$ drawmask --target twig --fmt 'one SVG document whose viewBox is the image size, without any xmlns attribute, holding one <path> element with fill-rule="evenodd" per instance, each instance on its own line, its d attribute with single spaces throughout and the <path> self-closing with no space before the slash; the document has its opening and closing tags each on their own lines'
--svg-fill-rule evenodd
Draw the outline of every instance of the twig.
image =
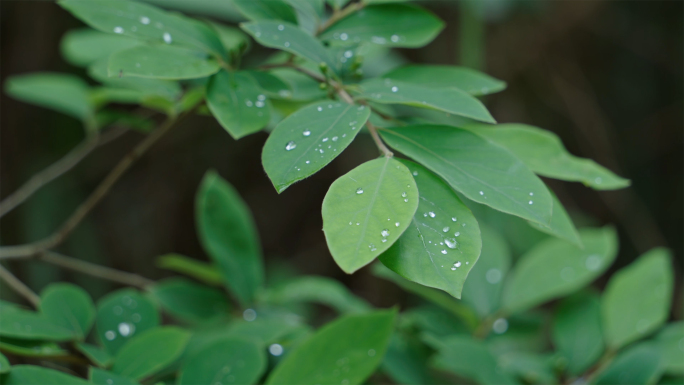
<svg viewBox="0 0 684 385">
<path fill-rule="evenodd" d="M 378 133 L 377 132 L 377 128 L 373 124 L 368 121 L 367 120 L 366 125 L 370 132 L 372 137 L 375 142 L 378 149 L 382 152 L 385 157 L 392 157 L 393 153 L 389 150 L 381 139 Z"/>
<path fill-rule="evenodd" d="M 326 22 L 321 25 L 317 30 L 316 35 L 320 34 L 338 21 L 344 18 L 352 13 L 356 12 L 362 9 L 366 4 L 362 2 L 357 3 L 352 3 L 347 6 L 341 10 L 336 10 Z"/>
<path fill-rule="evenodd" d="M 27 286 L 12 274 L 11 272 L 1 265 L 0 266 L 0 278 L 5 282 L 17 293 L 23 297 L 27 300 L 36 308 L 38 308 L 40 301 L 39 296 L 35 293 Z"/>
<path fill-rule="evenodd" d="M 283 68 L 289 68 L 302 73 L 308 76 L 321 83 L 326 82 L 325 78 L 305 68 L 296 65 L 290 62 L 274 64 L 267 64 L 259 66 L 258 69 L 266 70 L 270 69 Z"/>
<path fill-rule="evenodd" d="M 33 176 L 23 185 L 20 188 L 0 202 L 0 218 L 22 203 L 31 196 L 38 190 L 47 184 L 70 170 L 81 161 L 96 148 L 118 137 L 128 130 L 124 128 L 115 128 L 102 135 L 91 135 L 75 147 L 67 154 L 59 160 Z"/>
</svg>

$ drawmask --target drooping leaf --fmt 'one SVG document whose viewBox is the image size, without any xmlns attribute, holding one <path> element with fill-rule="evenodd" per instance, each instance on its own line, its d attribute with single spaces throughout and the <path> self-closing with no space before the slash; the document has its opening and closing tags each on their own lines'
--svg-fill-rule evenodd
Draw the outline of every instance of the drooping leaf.
<svg viewBox="0 0 684 385">
<path fill-rule="evenodd" d="M 177 99 L 181 94 L 182 90 L 180 86 L 177 82 L 159 79 L 151 79 L 132 77 L 119 77 L 117 73 L 109 77 L 108 66 L 108 57 L 94 63 L 88 67 L 88 75 L 94 79 L 108 86 L 134 90 L 141 92 L 142 95 L 149 96 L 154 95 L 163 97 L 172 100 Z"/>
<path fill-rule="evenodd" d="M 136 77 L 173 80 L 201 78 L 212 75 L 220 70 L 220 66 L 217 61 L 209 57 L 205 53 L 190 49 L 168 45 L 144 45 L 113 53 L 109 58 L 108 69 L 109 76 Z"/>
<path fill-rule="evenodd" d="M 240 72 L 230 73 L 226 71 L 221 71 L 211 78 L 207 90 L 207 105 L 220 124 L 225 128 L 235 140 L 258 131 L 265 127 L 270 120 L 269 103 L 266 97 L 261 91 L 255 81 L 247 74 Z"/>
<path fill-rule="evenodd" d="M 166 254 L 158 258 L 156 263 L 158 267 L 187 275 L 208 284 L 217 286 L 222 283 L 222 277 L 218 268 L 208 263 L 197 260 L 177 254 Z"/>
<path fill-rule="evenodd" d="M 430 373 L 427 363 L 430 352 L 428 348 L 414 337 L 400 333 L 393 333 L 387 352 L 381 366 L 383 372 L 385 373 L 398 384 L 415 385 L 435 384 L 437 382 Z"/>
<path fill-rule="evenodd" d="M 63 0 L 58 3 L 67 10 L 90 26 L 103 32 L 119 34 L 143 40 L 152 43 L 160 43 L 178 45 L 193 49 L 199 49 L 205 52 L 221 56 L 225 53 L 220 40 L 212 28 L 205 24 L 178 14 L 167 12 L 156 7 L 135 1 L 121 0 L 102 0 L 95 2 L 88 0 Z"/>
<path fill-rule="evenodd" d="M 5 92 L 12 97 L 22 101 L 58 111 L 84 121 L 92 118 L 94 111 L 88 97 L 88 86 L 84 81 L 77 77 L 71 75 L 46 73 L 33 73 L 28 75 L 19 75 L 8 78 L 5 83 Z"/>
<path fill-rule="evenodd" d="M 8 360 L 4 354 L 0 353 L 0 374 L 2 374 L 6 373 L 10 371 L 10 364 Z"/>
<path fill-rule="evenodd" d="M 96 312 L 95 307 L 88 293 L 79 287 L 72 284 L 64 283 L 50 284 L 41 294 L 40 310 L 47 318 L 50 322 L 63 328 L 71 331 L 75 338 L 82 340 L 87 336 L 89 331 L 93 324 Z"/>
<path fill-rule="evenodd" d="M 580 247 L 583 246 L 576 228 L 570 217 L 560 201 L 554 193 L 549 188 L 549 192 L 552 197 L 552 216 L 549 225 L 536 222 L 528 221 L 528 224 L 532 227 L 542 232 L 568 241 Z"/>
<path fill-rule="evenodd" d="M 383 104 L 400 104 L 442 111 L 452 114 L 490 123 L 496 122 L 484 105 L 476 98 L 458 88 L 434 87 L 428 87 L 402 81 L 375 78 L 363 82 L 359 84 L 361 91 L 359 98 Z"/>
<path fill-rule="evenodd" d="M 321 19 L 324 14 L 324 0 L 284 0 L 292 6 L 296 13 L 298 25 L 303 29 L 311 34 L 315 34 L 321 23 Z"/>
<path fill-rule="evenodd" d="M 177 327 L 169 326 L 152 329 L 138 335 L 123 346 L 119 351 L 115 358 L 114 364 L 112 368 L 112 372 L 134 379 L 140 379 L 155 373 L 174 361 L 181 355 L 190 336 L 190 333 Z"/>
<path fill-rule="evenodd" d="M 444 27 L 444 22 L 430 12 L 420 7 L 406 4 L 383 4 L 381 5 L 370 5 L 338 21 L 321 34 L 321 39 L 328 41 L 332 44 L 344 45 L 365 42 L 394 47 L 400 47 L 415 48 L 424 46 L 433 40 Z"/>
<path fill-rule="evenodd" d="M 656 341 L 660 344 L 663 355 L 663 368 L 666 373 L 673 375 L 684 375 L 684 320 L 667 324 L 656 336 Z"/>
<path fill-rule="evenodd" d="M 485 317 L 495 312 L 499 307 L 503 284 L 511 263 L 511 252 L 505 240 L 494 230 L 480 223 L 480 228 L 482 235 L 482 251 L 477 263 L 471 270 L 463 287 L 462 301 L 470 305 L 480 317 Z"/>
<path fill-rule="evenodd" d="M 160 282 L 151 287 L 151 292 L 161 305 L 168 313 L 181 320 L 193 323 L 198 323 L 211 321 L 226 316 L 229 309 L 229 305 L 224 295 L 221 291 L 180 278 L 172 278 Z"/>
<path fill-rule="evenodd" d="M 350 315 L 342 317 L 326 325 L 288 354 L 273 371 L 267 379 L 265 384 L 323 384 L 344 382 L 349 385 L 358 385 L 363 383 L 371 374 L 380 363 L 386 351 L 392 333 L 396 310 L 383 310 L 361 315 Z"/>
<path fill-rule="evenodd" d="M 594 293 L 578 293 L 578 295 L 572 296 L 563 300 L 555 313 L 552 326 L 552 338 L 555 348 L 567 361 L 567 371 L 575 376 L 581 374 L 599 359 L 604 350 L 603 337 L 601 326 L 600 301 Z"/>
<path fill-rule="evenodd" d="M 0 305 L 0 335 L 3 338 L 15 338 L 29 340 L 60 341 L 71 340 L 75 338 L 73 332 L 69 329 L 54 323 L 45 315 L 41 313 L 25 310 L 2 302 Z"/>
<path fill-rule="evenodd" d="M 124 36 L 113 35 L 88 28 L 69 30 L 64 36 L 61 41 L 60 47 L 62 55 L 68 62 L 76 66 L 85 67 L 90 65 L 101 59 L 105 59 L 111 54 L 118 51 L 127 49 L 141 44 L 141 41 Z"/>
<path fill-rule="evenodd" d="M 391 246 L 408 227 L 418 206 L 419 198 L 416 184 L 408 168 L 391 157 L 385 157 L 364 163 L 335 181 L 330 187 L 324 199 L 322 208 L 323 228 L 329 249 L 337 264 L 346 272 L 350 274 L 371 262 Z"/>
<path fill-rule="evenodd" d="M 15 365 L 7 375 L 3 379 L 3 385 L 44 385 L 48 384 L 53 385 L 92 385 L 89 381 L 55 370 L 33 365 Z"/>
<path fill-rule="evenodd" d="M 263 280 L 262 258 L 256 229 L 248 208 L 234 188 L 213 171 L 209 171 L 205 175 L 196 197 L 196 220 L 199 237 L 204 249 L 213 261 L 220 267 L 224 283 L 240 301 L 244 305 L 251 303 L 257 290 L 261 287 Z"/>
<path fill-rule="evenodd" d="M 337 281 L 321 276 L 308 276 L 304 277 L 298 277 L 268 291 L 264 298 L 266 302 L 279 304 L 286 303 L 311 302 L 320 303 L 331 307 L 341 313 L 354 313 L 367 311 L 371 308 L 369 304 L 360 298 L 356 297 L 345 287 Z"/>
<path fill-rule="evenodd" d="M 508 312 L 520 312 L 543 303 L 554 298 L 569 294 L 587 285 L 605 271 L 612 263 L 617 253 L 618 242 L 615 230 L 611 226 L 598 229 L 581 229 L 579 232 L 584 248 L 579 248 L 562 240 L 552 239 L 543 242 L 521 257 L 515 267 L 511 272 L 504 291 L 503 306 Z"/>
<path fill-rule="evenodd" d="M 469 199 L 507 213 L 519 216 L 525 219 L 545 224 L 550 223 L 552 214 L 552 197 L 543 182 L 536 176 L 520 161 L 504 149 L 490 143 L 469 131 L 453 127 L 426 125 L 424 126 L 410 126 L 380 130 L 382 137 L 391 146 L 412 158 L 440 176 L 455 189 Z"/>
<path fill-rule="evenodd" d="M 29 340 L 2 336 L 0 339 L 0 350 L 17 356 L 40 357 L 55 357 L 66 356 L 70 352 L 62 348 L 57 343 L 38 340 Z"/>
<path fill-rule="evenodd" d="M 98 108 L 111 103 L 128 104 L 141 104 L 145 98 L 145 95 L 140 91 L 129 89 L 110 87 L 97 87 L 92 89 L 90 94 L 91 102 Z M 102 114 L 97 114 L 97 119 L 101 118 Z"/>
<path fill-rule="evenodd" d="M 86 343 L 78 342 L 75 346 L 78 350 L 92 362 L 98 366 L 102 368 L 108 367 L 112 363 L 113 359 L 111 355 L 101 348 L 95 345 L 90 344 Z"/>
<path fill-rule="evenodd" d="M 410 170 L 418 187 L 419 195 L 419 204 L 408 228 L 394 245 L 378 258 L 383 264 L 405 278 L 423 285 L 443 290 L 457 298 L 461 298 L 461 291 L 468 274 L 478 259 L 482 245 L 479 226 L 471 211 L 463 203 L 449 186 L 425 168 L 413 162 L 401 160 Z"/>
<path fill-rule="evenodd" d="M 129 378 L 122 376 L 97 368 L 91 367 L 89 370 L 89 378 L 92 383 L 98 385 L 139 385 L 139 383 Z"/>
<path fill-rule="evenodd" d="M 184 364 L 178 381 L 178 385 L 212 384 L 221 383 L 252 384 L 257 382 L 266 367 L 266 362 L 265 352 L 260 345 L 250 340 L 234 337 L 230 337 L 216 341 L 188 359 Z"/>
<path fill-rule="evenodd" d="M 256 21 L 265 20 L 280 20 L 292 23 L 297 23 L 297 18 L 293 9 L 286 2 L 279 0 L 233 0 L 233 2 L 238 9 L 247 19 Z"/>
<path fill-rule="evenodd" d="M 124 289 L 109 294 L 98 301 L 97 305 L 96 330 L 97 337 L 108 353 L 113 355 L 117 353 L 123 345 L 133 337 L 159 325 L 159 315 L 155 306 L 138 292 L 132 289 Z"/>
<path fill-rule="evenodd" d="M 244 32 L 237 28 L 217 23 L 211 23 L 211 27 L 213 27 L 227 52 L 232 55 L 239 55 L 247 51 L 251 47 L 251 42 L 248 36 Z"/>
<path fill-rule="evenodd" d="M 646 336 L 662 325 L 668 317 L 671 302 L 673 285 L 673 276 L 669 250 L 661 248 L 656 248 L 643 255 L 636 261 L 613 275 L 608 283 L 602 298 L 602 311 L 603 325 L 607 344 L 612 348 L 618 348 Z"/>
<path fill-rule="evenodd" d="M 495 93 L 503 90 L 507 87 L 505 82 L 494 78 L 481 72 L 466 67 L 431 65 L 408 65 L 393 70 L 383 75 L 382 78 L 396 80 L 420 85 L 431 88 L 454 87 L 475 96 L 485 95 Z"/>
<path fill-rule="evenodd" d="M 657 344 L 652 342 L 644 342 L 630 347 L 619 354 L 604 371 L 599 374 L 593 384 L 600 385 L 629 384 L 652 384 L 656 383 L 662 372 L 662 367 L 661 362 L 662 356 L 662 352 Z"/>
<path fill-rule="evenodd" d="M 277 125 L 266 142 L 262 154 L 262 161 L 265 170 L 279 194 L 292 184 L 314 174 L 331 162 L 352 142 L 367 120 L 370 114 L 370 108 L 344 103 L 328 101 L 321 101 L 312 104 L 297 111 L 286 118 Z"/>
<path fill-rule="evenodd" d="M 596 190 L 610 190 L 623 188 L 630 185 L 630 181 L 620 177 L 589 159 L 574 156 L 567 151 L 560 140 L 554 133 L 531 126 L 520 124 L 502 124 L 497 126 L 475 125 L 470 125 L 466 127 L 481 136 L 509 150 L 527 165 L 531 170 L 540 175 L 552 178 L 570 181 L 579 181 Z"/>
</svg>

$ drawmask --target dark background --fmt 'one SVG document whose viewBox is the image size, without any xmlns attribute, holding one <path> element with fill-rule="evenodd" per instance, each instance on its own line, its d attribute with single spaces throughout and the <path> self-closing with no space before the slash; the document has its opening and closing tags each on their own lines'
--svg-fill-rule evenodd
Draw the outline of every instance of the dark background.
<svg viewBox="0 0 684 385">
<path fill-rule="evenodd" d="M 556 132 L 573 154 L 591 158 L 633 182 L 632 188 L 611 192 L 597 192 L 578 184 L 546 180 L 579 223 L 614 224 L 620 233 L 621 251 L 611 271 L 595 284 L 601 287 L 610 273 L 656 245 L 673 249 L 677 283 L 675 303 L 682 304 L 683 206 L 683 24 L 684 6 L 682 1 L 493 1 L 486 2 L 482 59 L 484 71 L 509 83 L 507 90 L 484 100 L 497 121 L 528 123 Z M 163 138 L 126 175 L 59 249 L 62 253 L 157 279 L 170 274 L 154 266 L 156 256 L 172 252 L 206 260 L 196 238 L 193 209 L 195 192 L 206 169 L 214 168 L 237 188 L 253 212 L 260 233 L 269 271 L 276 275 L 291 268 L 301 273 L 329 275 L 343 281 L 356 293 L 383 307 L 405 300 L 399 289 L 370 275 L 367 268 L 349 277 L 336 266 L 325 246 L 320 212 L 321 202 L 330 184 L 340 175 L 378 154 L 369 138 L 361 137 L 325 170 L 277 195 L 263 171 L 259 158 L 267 133 L 257 133 L 236 142 L 211 118 L 197 116 L 186 121 Z M 35 173 L 61 157 L 83 138 L 80 123 L 57 113 L 18 102 L 2 94 L 0 110 L 0 196 L 5 197 Z M 77 167 L 33 196 L 30 200 L 0 220 L 0 238 L 3 246 L 38 240 L 55 230 L 142 135 L 131 131 L 90 155 Z M 84 76 L 84 71 L 61 60 L 58 41 L 66 31 L 83 25 L 51 1 L 1 1 L 0 76 L 3 84 L 8 76 L 39 71 L 67 72 Z M 435 41 L 422 49 L 398 51 L 407 61 L 440 64 L 461 63 L 461 27 L 458 3 L 451 1 L 421 2 L 445 20 L 448 26 Z M 86 286 L 96 298 L 115 287 L 109 283 L 57 269 L 39 262 L 12 262 L 9 267 L 37 292 L 52 281 L 67 280 Z M 675 312 L 681 317 L 682 307 L 675 304 Z M 3 287 L 2 298 L 12 297 Z"/>
</svg>

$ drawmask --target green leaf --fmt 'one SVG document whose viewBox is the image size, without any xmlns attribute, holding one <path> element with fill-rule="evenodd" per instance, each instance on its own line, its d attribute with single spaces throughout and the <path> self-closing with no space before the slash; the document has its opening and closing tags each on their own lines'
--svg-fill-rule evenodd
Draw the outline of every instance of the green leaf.
<svg viewBox="0 0 684 385">
<path fill-rule="evenodd" d="M 253 384 L 257 382 L 266 368 L 267 361 L 264 351 L 260 345 L 252 341 L 233 337 L 229 337 L 215 342 L 205 349 L 189 358 L 184 364 L 178 381 L 179 385 L 211 384 L 222 383 Z"/>
<path fill-rule="evenodd" d="M 30 340 L 10 338 L 3 336 L 0 340 L 0 350 L 17 356 L 40 357 L 57 357 L 69 355 L 68 351 L 60 347 L 57 343 L 38 340 Z"/>
<path fill-rule="evenodd" d="M 255 225 L 248 208 L 234 188 L 213 171 L 209 171 L 205 174 L 196 198 L 196 220 L 199 237 L 204 249 L 211 258 L 221 269 L 225 285 L 230 289 L 243 305 L 251 303 L 257 291 L 263 283 L 263 276 L 262 257 Z"/>
<path fill-rule="evenodd" d="M 600 302 L 598 297 L 591 293 L 578 293 L 578 295 L 572 296 L 563 300 L 555 313 L 552 326 L 552 338 L 554 346 L 567 361 L 567 371 L 573 375 L 580 375 L 599 359 L 604 350 L 603 335 L 601 328 Z"/>
<path fill-rule="evenodd" d="M 69 30 L 62 39 L 60 47 L 62 55 L 68 62 L 76 66 L 85 67 L 90 65 L 101 59 L 105 59 L 111 54 L 118 51 L 127 49 L 142 44 L 138 40 L 123 36 L 110 34 L 87 28 Z"/>
<path fill-rule="evenodd" d="M 109 76 L 136 77 L 171 80 L 200 78 L 212 75 L 220 70 L 220 66 L 215 60 L 210 58 L 204 53 L 186 48 L 167 45 L 160 45 L 150 46 L 146 45 L 131 48 L 126 50 L 113 53 L 109 58 L 108 70 Z"/>
<path fill-rule="evenodd" d="M 414 48 L 421 47 L 431 42 L 444 27 L 444 22 L 430 12 L 420 7 L 406 4 L 387 4 L 385 5 L 370 5 L 346 17 L 332 25 L 321 34 L 320 38 L 336 45 L 343 45 L 366 42 L 394 47 L 403 47 Z"/>
<path fill-rule="evenodd" d="M 252 77 L 242 72 L 231 73 L 222 71 L 211 77 L 207 91 L 207 104 L 212 113 L 223 127 L 227 130 L 235 140 L 258 131 L 267 125 L 270 119 L 269 103 Z"/>
<path fill-rule="evenodd" d="M 242 72 L 249 74 L 257 83 L 260 89 L 268 96 L 279 98 L 289 99 L 292 94 L 290 85 L 283 80 L 269 72 L 251 70 Z"/>
<path fill-rule="evenodd" d="M 660 344 L 663 352 L 663 366 L 666 373 L 673 375 L 680 375 L 684 374 L 684 321 L 679 321 L 668 324 L 660 331 L 656 337 L 656 341 Z"/>
<path fill-rule="evenodd" d="M 284 320 L 280 318 L 264 318 L 257 314 L 257 318 L 252 321 L 238 321 L 231 324 L 226 331 L 225 335 L 233 337 L 244 337 L 246 336 L 264 346 L 278 341 L 288 335 L 296 332 L 302 329 L 303 325 L 296 321 L 293 322 L 289 319 Z"/>
<path fill-rule="evenodd" d="M 497 232 L 486 226 L 480 224 L 480 228 L 482 235 L 482 251 L 477 263 L 472 269 L 463 287 L 462 301 L 470 305 L 480 317 L 485 317 L 493 313 L 498 310 L 503 286 L 504 278 L 507 274 L 511 263 L 511 252 L 505 240 Z"/>
<path fill-rule="evenodd" d="M 620 177 L 589 159 L 576 157 L 567 152 L 559 138 L 553 133 L 536 127 L 520 124 L 503 124 L 495 126 L 475 125 L 470 125 L 466 127 L 481 136 L 509 150 L 521 160 L 533 171 L 542 176 L 569 181 L 577 181 L 597 190 L 611 190 L 623 188 L 630 185 L 630 181 Z"/>
<path fill-rule="evenodd" d="M 114 364 L 112 368 L 112 372 L 134 379 L 140 379 L 155 373 L 170 364 L 181 355 L 190 336 L 188 332 L 177 327 L 167 326 L 152 329 L 138 335 L 122 347 L 116 356 Z"/>
<path fill-rule="evenodd" d="M 91 383 L 99 385 L 139 385 L 139 383 L 129 378 L 117 375 L 113 373 L 103 370 L 97 368 L 91 367 L 89 370 L 89 378 Z"/>
<path fill-rule="evenodd" d="M 5 93 L 16 99 L 60 112 L 84 121 L 92 118 L 94 111 L 89 99 L 88 86 L 82 79 L 71 75 L 46 73 L 35 73 L 27 75 L 12 76 L 5 81 Z"/>
<path fill-rule="evenodd" d="M 108 353 L 106 351 L 95 345 L 90 344 L 86 343 L 79 342 L 74 346 L 93 363 L 102 368 L 107 367 L 112 363 L 113 357 Z"/>
<path fill-rule="evenodd" d="M 309 101 L 322 99 L 327 97 L 326 92 L 320 88 L 319 83 L 315 80 L 301 73 L 289 68 L 280 68 L 270 71 L 271 73 L 284 81 L 288 85 L 292 92 L 289 94 L 284 94 L 282 95 L 288 99 L 296 101 Z"/>
<path fill-rule="evenodd" d="M 117 73 L 110 77 L 108 70 L 108 57 L 94 63 L 88 67 L 88 75 L 92 78 L 108 86 L 140 91 L 145 96 L 159 96 L 171 100 L 175 100 L 181 95 L 182 91 L 180 85 L 176 82 L 159 79 L 153 79 L 134 77 L 119 77 Z"/>
<path fill-rule="evenodd" d="M 222 283 L 222 276 L 217 267 L 208 263 L 190 258 L 177 254 L 167 254 L 157 258 L 156 264 L 158 267 L 180 273 L 191 277 L 208 284 L 217 286 Z"/>
<path fill-rule="evenodd" d="M 172 278 L 160 282 L 151 287 L 151 292 L 165 310 L 174 317 L 189 322 L 194 323 L 209 322 L 218 318 L 227 316 L 229 305 L 224 295 L 221 291 L 180 278 Z"/>
<path fill-rule="evenodd" d="M 29 311 L 0 302 L 0 314 L 3 314 L 0 318 L 0 336 L 5 337 L 33 340 L 62 341 L 70 340 L 74 338 L 73 332 L 65 327 L 55 324 L 45 315 L 37 312 Z"/>
<path fill-rule="evenodd" d="M 336 384 L 341 382 L 347 385 L 358 385 L 363 383 L 373 372 L 380 363 L 385 353 L 392 333 L 396 310 L 384 310 L 360 315 L 350 315 L 342 317 L 326 325 L 288 354 L 273 371 L 267 379 L 265 384 Z"/>
<path fill-rule="evenodd" d="M 109 354 L 116 354 L 125 343 L 135 336 L 159 325 L 159 314 L 154 305 L 146 298 L 133 289 L 123 289 L 109 294 L 98 301 L 97 306 L 98 311 L 96 319 L 96 333 L 99 340 Z"/>
<path fill-rule="evenodd" d="M 567 295 L 587 285 L 605 271 L 612 263 L 617 253 L 618 241 L 615 230 L 609 226 L 599 229 L 580 229 L 580 237 L 584 245 L 584 250 L 563 240 L 551 239 L 543 242 L 522 256 L 511 273 L 504 290 L 503 307 L 509 312 L 520 312 L 538 305 L 552 299 Z"/>
<path fill-rule="evenodd" d="M 248 36 L 244 32 L 237 28 L 216 23 L 210 23 L 218 35 L 226 51 L 232 55 L 239 55 L 247 51 L 251 47 L 251 42 Z"/>
<path fill-rule="evenodd" d="M 349 146 L 365 123 L 370 115 L 370 108 L 345 103 L 329 101 L 318 101 L 295 112 L 286 118 L 277 125 L 265 143 L 262 154 L 262 161 L 265 170 L 279 194 L 292 184 L 314 174 L 327 165 Z"/>
<path fill-rule="evenodd" d="M 280 0 L 233 0 L 232 2 L 245 17 L 250 20 L 260 21 L 261 20 L 281 20 L 293 23 L 297 23 L 297 18 L 293 9 L 286 3 Z"/>
<path fill-rule="evenodd" d="M 334 63 L 330 54 L 321 42 L 295 25 L 286 22 L 270 21 L 261 21 L 257 22 L 242 23 L 241 28 L 251 35 L 255 40 L 266 47 L 278 49 L 300 56 L 311 61 L 315 64 L 325 63 L 331 68 L 336 68 L 336 63 Z"/>
<path fill-rule="evenodd" d="M 405 278 L 423 285 L 443 290 L 460 300 L 463 286 L 468 274 L 478 259 L 482 245 L 479 226 L 471 211 L 463 203 L 449 186 L 425 168 L 413 162 L 400 160 L 411 171 L 419 191 L 419 204 L 408 228 L 394 245 L 378 258 L 384 265 Z"/>
<path fill-rule="evenodd" d="M 440 176 L 455 189 L 469 199 L 501 211 L 536 222 L 547 224 L 551 221 L 552 197 L 541 180 L 526 168 L 524 164 L 504 149 L 490 143 L 469 131 L 453 127 L 426 125 L 424 126 L 410 126 L 380 130 L 382 137 L 391 146 L 412 158 Z"/>
<path fill-rule="evenodd" d="M 602 315 L 606 341 L 609 346 L 616 349 L 641 338 L 649 334 L 658 328 L 667 320 L 671 302 L 673 286 L 673 275 L 670 260 L 670 253 L 667 249 L 656 248 L 643 255 L 636 261 L 614 274 L 609 281 L 602 298 Z"/>
<path fill-rule="evenodd" d="M 662 364 L 661 366 L 662 353 L 657 344 L 652 342 L 645 342 L 630 347 L 618 355 L 603 372 L 599 374 L 593 384 L 598 385 L 631 384 L 652 384 L 656 383 L 662 372 Z"/>
<path fill-rule="evenodd" d="M 406 82 L 375 78 L 360 83 L 361 94 L 356 97 L 382 104 L 400 104 L 442 111 L 452 114 L 490 123 L 495 123 L 494 119 L 483 104 L 476 98 L 457 88 L 433 87 L 427 87 Z"/>
<path fill-rule="evenodd" d="M 10 371 L 10 364 L 8 360 L 4 354 L 0 353 L 0 374 L 2 374 L 6 373 Z"/>
<path fill-rule="evenodd" d="M 332 279 L 320 276 L 307 276 L 293 279 L 283 284 L 269 290 L 263 299 L 268 302 L 279 304 L 288 303 L 315 302 L 327 305 L 341 313 L 355 313 L 368 311 L 371 307 L 368 303 L 352 294 L 347 288 L 337 281 Z"/>
<path fill-rule="evenodd" d="M 331 185 L 324 199 L 322 209 L 323 229 L 330 252 L 340 268 L 350 274 L 368 264 L 390 247 L 409 226 L 412 218 L 418 206 L 419 196 L 415 181 L 407 167 L 391 157 L 384 157 L 364 163 L 338 179 Z"/>
<path fill-rule="evenodd" d="M 382 78 L 407 82 L 431 88 L 438 88 L 451 87 L 456 88 L 475 96 L 487 95 L 501 91 L 506 88 L 506 82 L 494 78 L 481 72 L 466 67 L 431 65 L 408 65 L 391 71 L 383 75 Z"/>
<path fill-rule="evenodd" d="M 67 10 L 90 26 L 103 32 L 119 34 L 143 40 L 152 43 L 163 43 L 183 46 L 188 48 L 199 49 L 207 53 L 222 56 L 225 52 L 220 40 L 212 28 L 205 24 L 176 13 L 170 13 L 153 6 L 134 1 L 120 0 L 102 0 L 95 2 L 88 0 L 63 0 L 58 3 Z"/>
<path fill-rule="evenodd" d="M 44 385 L 48 384 L 53 385 L 92 385 L 91 383 L 77 377 L 72 376 L 56 370 L 32 365 L 15 365 L 7 375 L 3 379 L 3 385 Z"/>
<path fill-rule="evenodd" d="M 552 205 L 553 203 L 551 221 L 548 225 L 530 221 L 527 222 L 530 226 L 542 232 L 568 241 L 580 247 L 584 247 L 574 224 L 562 204 L 554 193 L 549 188 L 549 192 L 552 197 Z"/>
<path fill-rule="evenodd" d="M 548 357 L 540 354 L 527 352 L 508 352 L 497 357 L 497 361 L 502 370 L 523 380 L 527 383 L 538 384 L 553 384 L 559 382 L 554 374 L 554 370 Z"/>
<path fill-rule="evenodd" d="M 41 294 L 40 310 L 48 319 L 52 323 L 72 332 L 75 338 L 83 340 L 87 335 L 93 324 L 96 312 L 95 307 L 88 293 L 79 287 L 72 284 L 64 283 L 50 284 Z"/>
<path fill-rule="evenodd" d="M 436 384 L 436 380 L 432 377 L 428 369 L 427 362 L 430 352 L 428 348 L 415 338 L 401 333 L 393 333 L 387 352 L 382 363 L 382 370 L 397 384 L 415 385 Z"/>
</svg>

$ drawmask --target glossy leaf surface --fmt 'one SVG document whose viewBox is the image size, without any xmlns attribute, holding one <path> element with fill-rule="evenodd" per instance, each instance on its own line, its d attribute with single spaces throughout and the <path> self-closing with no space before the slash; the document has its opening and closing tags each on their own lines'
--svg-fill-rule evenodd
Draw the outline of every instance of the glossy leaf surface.
<svg viewBox="0 0 684 385">
<path fill-rule="evenodd" d="M 505 82 L 494 78 L 481 72 L 465 67 L 430 65 L 408 65 L 391 71 L 383 75 L 382 78 L 396 80 L 413 83 L 427 87 L 439 88 L 444 87 L 454 87 L 475 96 L 485 95 L 495 93 L 503 90 L 507 87 Z"/>
</svg>

